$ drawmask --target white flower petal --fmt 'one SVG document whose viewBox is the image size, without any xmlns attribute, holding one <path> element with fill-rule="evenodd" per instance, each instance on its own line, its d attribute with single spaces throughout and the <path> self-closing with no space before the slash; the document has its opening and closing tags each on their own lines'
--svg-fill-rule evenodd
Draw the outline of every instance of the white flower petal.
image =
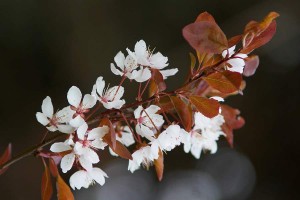
<svg viewBox="0 0 300 200">
<path fill-rule="evenodd" d="M 71 169 L 75 160 L 75 156 L 74 153 L 72 153 L 65 155 L 62 159 L 60 165 L 62 169 L 62 172 L 65 173 Z"/>
<path fill-rule="evenodd" d="M 135 46 L 134 50 L 137 56 L 139 57 L 143 56 L 147 53 L 147 49 L 146 44 L 144 40 L 142 40 L 138 41 L 135 45 Z"/>
<path fill-rule="evenodd" d="M 167 79 L 170 75 L 171 76 L 175 75 L 178 71 L 178 69 L 176 68 L 172 68 L 174 69 L 160 70 L 161 75 L 162 73 L 163 79 Z"/>
<path fill-rule="evenodd" d="M 113 100 L 115 101 L 104 103 L 106 102 L 102 102 L 103 106 L 107 109 L 113 109 L 111 108 L 119 109 L 125 104 L 125 100 Z"/>
<path fill-rule="evenodd" d="M 57 119 L 58 122 L 61 123 L 69 123 L 73 116 L 75 112 L 76 111 L 74 111 L 69 107 L 71 106 L 68 106 L 64 108 L 63 109 L 58 111 L 55 115 Z"/>
<path fill-rule="evenodd" d="M 92 167 L 92 162 L 87 159 L 83 156 L 80 156 L 79 159 L 79 161 L 82 167 L 88 171 L 92 170 L 93 166 Z"/>
<path fill-rule="evenodd" d="M 102 76 L 98 77 L 98 78 L 96 82 L 96 85 L 97 91 L 100 96 L 103 96 L 103 92 L 105 85 L 105 81 L 104 81 Z"/>
<path fill-rule="evenodd" d="M 122 72 L 116 68 L 114 64 L 112 62 L 110 66 L 110 67 L 113 74 L 122 76 L 123 74 L 123 72 Z"/>
<path fill-rule="evenodd" d="M 88 171 L 89 176 L 95 180 L 96 182 L 102 186 L 105 184 L 105 177 L 108 178 L 107 174 L 104 171 L 99 168 L 93 168 L 89 173 Z"/>
<path fill-rule="evenodd" d="M 49 124 L 49 120 L 48 119 L 43 113 L 39 112 L 36 113 L 36 118 L 38 122 L 45 126 Z"/>
<path fill-rule="evenodd" d="M 118 67 L 123 70 L 124 69 L 124 65 L 125 57 L 124 55 L 121 51 L 119 52 L 118 53 L 114 58 L 114 60 Z"/>
<path fill-rule="evenodd" d="M 154 114 L 161 109 L 159 106 L 154 105 L 150 105 L 149 107 L 145 109 L 145 112 L 149 115 Z"/>
<path fill-rule="evenodd" d="M 78 116 L 71 120 L 69 121 L 71 122 L 69 122 L 71 126 L 77 128 L 84 124 L 85 122 L 85 121 L 79 114 Z"/>
<path fill-rule="evenodd" d="M 108 90 L 105 95 L 108 100 L 109 101 L 118 100 L 123 96 L 124 92 L 124 88 L 122 86 L 118 87 L 120 86 L 115 86 L 109 89 Z"/>
<path fill-rule="evenodd" d="M 88 134 L 88 135 L 87 139 L 90 140 L 100 139 L 109 132 L 109 128 L 108 126 L 104 126 L 102 127 L 98 127 L 91 130 Z"/>
<path fill-rule="evenodd" d="M 147 68 L 142 68 L 142 67 L 138 70 L 134 70 L 131 75 L 131 77 L 128 77 L 132 80 L 133 79 L 138 82 L 144 82 L 151 78 L 151 71 Z"/>
<path fill-rule="evenodd" d="M 69 125 L 57 125 L 59 131 L 63 133 L 69 134 L 74 132 L 75 130 L 75 128 Z"/>
<path fill-rule="evenodd" d="M 88 128 L 88 127 L 87 123 L 83 123 L 77 130 L 77 135 L 80 140 L 84 140 L 86 132 L 87 132 Z"/>
<path fill-rule="evenodd" d="M 70 181 L 69 182 L 72 189 L 75 190 L 75 188 L 80 189 L 83 187 L 86 188 L 88 188 L 90 184 L 91 184 L 93 180 L 89 177 L 87 172 L 83 170 L 81 170 L 76 172 L 70 177 Z"/>
<path fill-rule="evenodd" d="M 51 151 L 57 153 L 58 153 L 70 150 L 72 149 L 71 147 L 63 142 L 57 142 L 59 143 L 55 143 L 51 145 L 50 150 Z"/>
<path fill-rule="evenodd" d="M 54 111 L 53 110 L 53 105 L 50 97 L 48 96 L 43 100 L 42 107 L 42 111 L 44 114 L 46 116 L 51 119 L 53 115 Z"/>
<path fill-rule="evenodd" d="M 69 104 L 77 108 L 81 102 L 82 98 L 82 94 L 79 88 L 75 86 L 72 86 L 69 90 L 67 94 L 67 97 Z"/>
<path fill-rule="evenodd" d="M 91 146 L 95 148 L 104 150 L 104 148 L 108 145 L 106 143 L 99 139 L 95 139 L 97 140 L 93 140 L 91 143 Z"/>
<path fill-rule="evenodd" d="M 54 132 L 58 130 L 57 127 L 52 125 L 53 126 L 46 127 L 50 132 Z"/>
<path fill-rule="evenodd" d="M 91 108 L 95 106 L 97 100 L 91 95 L 90 94 L 86 94 L 83 99 L 82 106 L 83 108 L 87 109 Z"/>
<path fill-rule="evenodd" d="M 150 57 L 151 68 L 160 69 L 162 69 L 166 67 L 167 65 L 168 67 L 168 57 L 163 56 L 160 52 L 158 52 L 154 54 Z"/>
</svg>

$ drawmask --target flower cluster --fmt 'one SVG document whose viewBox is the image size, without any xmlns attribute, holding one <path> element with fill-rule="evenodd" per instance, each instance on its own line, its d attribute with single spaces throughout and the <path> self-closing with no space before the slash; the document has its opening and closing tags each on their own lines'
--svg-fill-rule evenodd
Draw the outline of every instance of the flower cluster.
<svg viewBox="0 0 300 200">
<path fill-rule="evenodd" d="M 67 98 L 69 105 L 55 112 L 50 96 L 44 99 L 41 108 L 42 112 L 36 112 L 36 119 L 51 132 L 59 131 L 65 137 L 65 141 L 52 144 L 48 153 L 40 152 L 40 157 L 55 159 L 64 174 L 73 168 L 77 170 L 70 178 L 70 186 L 74 189 L 87 188 L 92 184 L 96 182 L 103 185 L 108 177 L 106 173 L 96 166 L 100 161 L 102 150 L 108 149 L 111 155 L 129 159 L 128 168 L 132 173 L 142 167 L 147 169 L 154 164 L 159 180 L 163 177 L 163 158 L 166 153 L 181 145 L 186 153 L 190 152 L 198 160 L 202 152 L 216 153 L 218 147 L 217 142 L 222 135 L 233 146 L 233 130 L 242 127 L 244 123 L 239 111 L 224 104 L 224 98 L 231 95 L 240 94 L 244 88 L 243 77 L 253 75 L 258 65 L 258 57 L 249 54 L 255 49 L 266 43 L 275 33 L 277 13 L 271 13 L 261 22 L 252 22 L 247 25 L 243 34 L 234 37 L 228 40 L 216 23 L 211 15 L 205 12 L 199 15 L 195 22 L 188 25 L 183 29 L 183 35 L 188 42 L 196 51 L 196 56 L 191 54 L 191 65 L 187 80 L 181 88 L 167 93 L 165 79 L 178 73 L 178 68 L 165 69 L 168 65 L 168 58 L 159 52 L 155 52 L 146 46 L 145 41 L 141 40 L 136 43 L 133 51 L 127 48 L 127 56 L 119 51 L 110 66 L 112 73 L 121 77 L 119 85 L 112 87 L 106 84 L 102 76 L 98 77 L 90 93 L 83 96 L 79 88 L 72 86 L 67 93 Z M 123 98 L 125 90 L 122 84 L 127 80 L 138 83 L 138 90 L 135 102 L 127 104 Z M 235 51 L 235 47 L 242 40 L 242 46 Z M 146 89 L 149 96 L 145 97 Z"/>
<path fill-rule="evenodd" d="M 146 108 L 139 104 L 132 113 L 132 118 L 131 122 L 134 126 L 123 124 L 119 121 L 113 122 L 112 128 L 105 125 L 90 129 L 87 122 L 90 112 L 97 103 L 106 110 L 120 110 L 125 103 L 125 101 L 122 97 L 124 93 L 124 89 L 121 85 L 112 87 L 105 87 L 105 81 L 101 75 L 96 81 L 90 94 L 86 94 L 83 96 L 79 88 L 72 86 L 67 93 L 67 99 L 70 105 L 54 113 L 53 107 L 50 97 L 46 97 L 42 104 L 42 113 L 38 112 L 36 115 L 38 121 L 47 128 L 50 132 L 58 131 L 68 134 L 65 141 L 52 144 L 50 150 L 56 154 L 61 156 L 60 166 L 63 173 L 68 172 L 73 166 L 80 170 L 73 174 L 70 179 L 70 184 L 73 189 L 83 187 L 87 188 L 91 184 L 96 182 L 103 186 L 108 175 L 99 168 L 92 166 L 100 162 L 99 154 L 99 150 L 104 150 L 108 145 L 103 138 L 113 130 L 116 133 L 115 140 L 127 147 L 136 144 L 136 148 L 128 165 L 128 170 L 133 172 L 142 166 L 149 168 L 159 157 L 161 153 L 173 150 L 177 146 L 184 144 L 184 152 L 190 152 L 197 158 L 199 158 L 202 150 L 209 150 L 214 154 L 218 148 L 216 142 L 220 135 L 225 135 L 221 128 L 225 121 L 221 113 L 211 119 L 198 112 L 194 112 L 194 127 L 190 130 L 186 130 L 175 122 L 165 124 L 166 116 L 162 116 L 163 109 L 157 105 L 150 105 Z M 118 69 L 111 63 L 111 69 L 114 74 L 139 82 L 147 81 L 152 77 L 151 72 L 152 69 L 158 69 L 164 79 L 177 73 L 178 69 L 161 70 L 168 66 L 168 58 L 164 56 L 159 52 L 154 54 L 147 48 L 144 41 L 140 40 L 136 44 L 133 52 L 127 49 L 128 54 L 125 58 L 124 53 L 120 52 L 114 58 Z M 223 69 L 230 70 L 237 68 L 242 69 L 241 61 L 236 61 L 236 59 L 242 60 L 245 56 L 234 57 L 227 62 L 230 66 Z M 223 52 L 221 56 L 228 57 L 233 55 L 233 47 Z M 113 147 L 109 147 L 110 153 L 114 156 L 118 156 Z M 211 99 L 218 100 L 224 100 L 220 97 L 211 97 Z M 220 113 L 222 108 L 218 107 Z M 229 54 L 225 54 L 228 50 Z"/>
</svg>

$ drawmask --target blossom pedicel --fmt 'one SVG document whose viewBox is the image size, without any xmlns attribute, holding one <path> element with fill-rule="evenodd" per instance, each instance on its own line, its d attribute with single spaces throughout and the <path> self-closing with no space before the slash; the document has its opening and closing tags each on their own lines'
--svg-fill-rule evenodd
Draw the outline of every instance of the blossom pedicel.
<svg viewBox="0 0 300 200">
<path fill-rule="evenodd" d="M 190 153 L 198 160 L 203 150 L 213 153 L 217 152 L 217 142 L 220 137 L 226 138 L 230 145 L 233 145 L 233 130 L 243 127 L 244 121 L 239 111 L 224 104 L 224 99 L 229 96 L 242 93 L 244 86 L 243 75 L 248 76 L 253 75 L 258 66 L 258 57 L 254 55 L 249 55 L 253 50 L 269 42 L 275 33 L 277 13 L 272 12 L 261 22 L 252 21 L 247 24 L 243 33 L 228 39 L 210 14 L 204 12 L 197 17 L 196 21 L 183 28 L 183 36 L 196 52 L 196 55 L 191 54 L 191 64 L 188 77 L 181 87 L 173 91 L 166 91 L 167 86 L 164 80 L 178 73 L 178 68 L 165 69 L 169 66 L 168 58 L 161 53 L 150 49 L 142 39 L 134 45 L 134 52 L 127 48 L 125 56 L 121 51 L 117 53 L 110 67 L 113 74 L 121 77 L 119 85 L 111 87 L 105 83 L 104 78 L 100 75 L 90 93 L 83 96 L 79 88 L 72 86 L 67 93 L 68 106 L 55 112 L 50 97 L 46 97 L 43 101 L 41 111 L 36 113 L 37 121 L 44 126 L 51 132 L 59 131 L 57 135 L 44 139 L 31 153 L 42 158 L 45 167 L 45 171 L 42 181 L 42 200 L 52 196 L 52 186 L 49 169 L 52 175 L 57 181 L 57 189 L 58 193 L 64 192 L 70 200 L 74 198 L 69 188 L 63 181 L 58 173 L 57 164 L 65 174 L 72 169 L 77 170 L 70 178 L 70 185 L 72 189 L 87 188 L 94 183 L 103 185 L 108 177 L 104 171 L 95 165 L 101 161 L 101 152 L 107 148 L 113 156 L 118 156 L 129 160 L 128 169 L 132 173 L 142 167 L 149 168 L 154 164 L 159 181 L 163 176 L 163 158 L 166 153 L 182 145 L 185 152 Z M 126 79 L 138 85 L 136 101 L 127 104 L 123 98 L 125 89 L 122 85 Z M 18 158 L 11 159 L 11 146 L 9 146 L 0 160 L 0 174 L 4 173 L 8 166 L 15 162 Z M 50 151 L 44 150 L 43 146 L 51 144 Z M 63 142 L 52 142 L 64 138 Z M 49 167 L 44 160 L 49 159 Z"/>
</svg>

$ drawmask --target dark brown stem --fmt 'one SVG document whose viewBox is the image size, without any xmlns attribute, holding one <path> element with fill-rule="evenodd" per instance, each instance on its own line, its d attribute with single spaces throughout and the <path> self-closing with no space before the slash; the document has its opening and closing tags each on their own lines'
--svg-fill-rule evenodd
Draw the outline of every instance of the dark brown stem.
<svg viewBox="0 0 300 200">
<path fill-rule="evenodd" d="M 0 170 L 4 168 L 6 168 L 18 161 L 22 159 L 31 155 L 35 155 L 34 156 L 38 154 L 39 149 L 50 144 L 55 141 L 64 137 L 67 134 L 61 133 L 60 133 L 56 135 L 51 137 L 43 142 L 32 147 L 28 149 L 16 156 L 12 158 L 12 159 L 0 166 Z"/>
</svg>

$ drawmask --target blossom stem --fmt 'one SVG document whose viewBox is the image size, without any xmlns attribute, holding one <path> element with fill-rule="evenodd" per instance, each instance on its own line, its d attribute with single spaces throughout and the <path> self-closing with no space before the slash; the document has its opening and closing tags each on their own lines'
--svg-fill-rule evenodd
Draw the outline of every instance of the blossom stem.
<svg viewBox="0 0 300 200">
<path fill-rule="evenodd" d="M 139 141 L 135 134 L 134 133 L 134 132 L 127 119 L 123 112 L 121 112 L 121 114 L 123 118 L 130 130 L 133 136 L 137 142 L 142 142 L 140 141 Z"/>
<path fill-rule="evenodd" d="M 12 159 L 5 163 L 0 166 L 0 170 L 6 168 L 20 160 L 26 157 L 33 155 L 36 156 L 39 151 L 39 149 L 50 144 L 55 141 L 67 135 L 63 133 L 60 133 L 46 140 L 43 141 L 45 142 L 42 142 L 28 149 L 14 157 Z"/>
</svg>

